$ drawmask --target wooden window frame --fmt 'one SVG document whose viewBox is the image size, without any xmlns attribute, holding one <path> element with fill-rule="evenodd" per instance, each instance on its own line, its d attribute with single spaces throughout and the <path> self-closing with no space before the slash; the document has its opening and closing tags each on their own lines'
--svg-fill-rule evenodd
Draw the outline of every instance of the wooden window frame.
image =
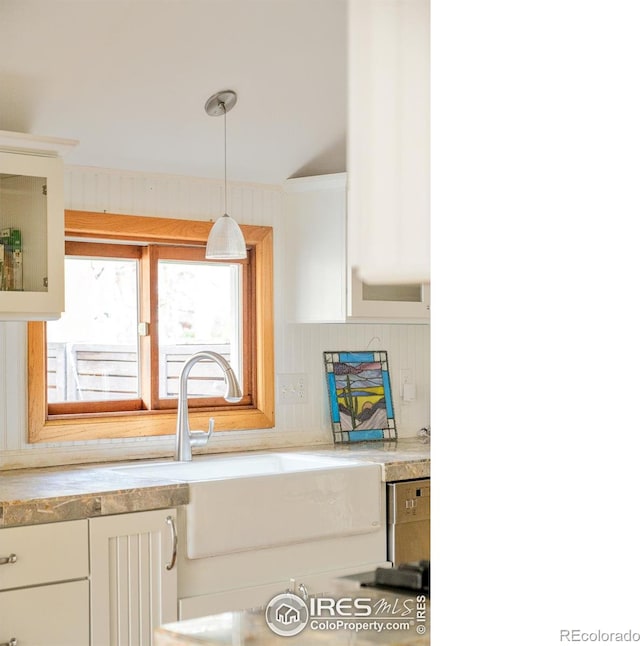
<svg viewBox="0 0 640 646">
<path fill-rule="evenodd" d="M 71 416 L 75 415 L 98 414 L 113 412 L 138 411 L 145 409 L 144 400 L 139 397 L 134 399 L 83 401 L 47 402 L 47 416 L 52 419 L 64 415 Z M 123 244 L 106 244 L 93 241 L 89 242 L 67 241 L 65 245 L 65 256 L 125 259 L 138 261 L 138 268 L 140 269 L 143 253 L 146 247 Z M 45 347 L 46 345 L 46 324 L 42 323 Z"/>
<path fill-rule="evenodd" d="M 213 409 L 217 431 L 271 428 L 275 425 L 274 393 L 273 264 L 273 236 L 272 227 L 241 225 L 252 260 L 253 273 L 249 282 L 254 306 L 252 333 L 243 337 L 250 340 L 243 350 L 253 352 L 254 362 L 253 374 L 248 376 L 250 396 L 239 406 L 190 408 L 191 428 L 206 428 Z M 28 441 L 32 443 L 125 438 L 175 434 L 176 410 L 144 410 L 105 412 L 98 406 L 96 412 L 73 415 L 49 415 L 47 402 L 45 322 L 29 322 L 28 327 Z M 211 222 L 66 210 L 65 215 L 65 233 L 67 240 L 120 241 L 168 245 L 205 246 Z"/>
</svg>

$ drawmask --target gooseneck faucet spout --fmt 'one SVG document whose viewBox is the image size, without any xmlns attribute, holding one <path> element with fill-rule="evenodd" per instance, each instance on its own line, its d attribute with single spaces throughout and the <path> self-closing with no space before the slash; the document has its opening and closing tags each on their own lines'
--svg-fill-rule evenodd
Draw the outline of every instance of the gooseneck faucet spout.
<svg viewBox="0 0 640 646">
<path fill-rule="evenodd" d="M 225 400 L 231 403 L 236 403 L 242 399 L 242 392 L 235 374 L 227 361 L 220 354 L 209 351 L 201 351 L 191 356 L 185 363 L 180 373 L 176 433 L 176 446 L 174 460 L 179 461 L 192 461 L 192 446 L 205 446 L 214 430 L 214 420 L 210 417 L 208 431 L 190 430 L 189 426 L 187 392 L 187 384 L 190 371 L 195 364 L 202 360 L 209 360 L 215 362 L 222 368 L 226 386 Z"/>
</svg>

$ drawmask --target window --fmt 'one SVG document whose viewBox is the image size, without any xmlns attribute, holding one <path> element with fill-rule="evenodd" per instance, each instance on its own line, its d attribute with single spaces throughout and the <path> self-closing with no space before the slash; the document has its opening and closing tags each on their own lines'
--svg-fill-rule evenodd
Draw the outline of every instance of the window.
<svg viewBox="0 0 640 646">
<path fill-rule="evenodd" d="M 66 243 L 65 266 L 65 310 L 60 319 L 45 324 L 47 364 L 47 401 L 49 414 L 95 412 L 99 410 L 134 410 L 143 408 L 140 396 L 140 355 L 138 346 L 139 298 L 139 263 L 142 247 L 85 243 Z M 101 402 L 100 408 L 93 402 Z M 109 401 L 113 402 L 111 406 L 105 405 Z"/>
<path fill-rule="evenodd" d="M 227 357 L 243 386 L 243 400 L 232 406 L 223 399 L 224 382 L 218 365 L 200 361 L 188 379 L 192 428 L 205 428 L 213 410 L 218 430 L 272 427 L 273 420 L 272 233 L 270 227 L 242 227 L 249 248 L 246 261 L 209 261 L 204 258 L 204 246 L 211 223 L 67 211 L 65 221 L 67 239 L 65 254 L 66 311 L 59 321 L 29 324 L 29 434 L 30 442 L 91 439 L 174 433 L 178 377 L 184 361 L 196 351 L 208 349 Z"/>
</svg>

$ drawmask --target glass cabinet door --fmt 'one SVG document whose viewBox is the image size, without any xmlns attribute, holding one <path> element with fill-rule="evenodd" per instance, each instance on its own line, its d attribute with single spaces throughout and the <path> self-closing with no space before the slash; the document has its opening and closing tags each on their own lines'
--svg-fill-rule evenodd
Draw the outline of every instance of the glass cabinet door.
<svg viewBox="0 0 640 646">
<path fill-rule="evenodd" d="M 0 153 L 0 320 L 25 320 L 50 319 L 59 317 L 64 305 L 63 272 L 64 244 L 64 210 L 62 194 L 63 168 L 61 159 L 24 154 Z"/>
</svg>

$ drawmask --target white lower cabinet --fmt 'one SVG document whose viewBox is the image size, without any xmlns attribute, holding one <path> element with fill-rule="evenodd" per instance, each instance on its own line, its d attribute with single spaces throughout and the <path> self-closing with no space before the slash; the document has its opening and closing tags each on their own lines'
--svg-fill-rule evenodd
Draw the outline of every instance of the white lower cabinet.
<svg viewBox="0 0 640 646">
<path fill-rule="evenodd" d="M 332 589 L 333 583 L 336 578 L 371 570 L 384 564 L 384 560 L 364 565 L 359 565 L 317 574 L 300 574 L 289 579 L 281 579 L 267 584 L 257 585 L 181 599 L 179 603 L 179 616 L 181 620 L 197 618 L 203 616 L 237 610 L 252 608 L 260 608 L 266 606 L 271 598 L 286 591 L 292 591 L 302 597 L 306 594 L 315 595 L 326 593 Z"/>
<path fill-rule="evenodd" d="M 334 577 L 370 570 L 386 562 L 386 531 L 383 525 L 361 534 L 339 536 L 231 553 L 209 558 L 188 559 L 186 552 L 186 511 L 182 508 L 130 513 L 73 521 L 0 529 L 0 645 L 35 646 L 152 646 L 154 629 L 164 623 L 232 610 L 263 606 L 275 595 L 292 587 L 301 594 L 300 583 L 309 594 L 322 593 Z"/>
<path fill-rule="evenodd" d="M 0 645 L 36 646 L 151 646 L 155 627 L 177 619 L 177 594 L 175 508 L 71 521 L 2 529 L 0 533 Z"/>
<path fill-rule="evenodd" d="M 177 620 L 177 574 L 173 556 L 176 509 L 167 509 L 93 518 L 89 520 L 89 534 L 91 581 L 91 646 L 151 646 L 153 639 L 153 631 L 158 625 Z"/>
<path fill-rule="evenodd" d="M 263 607 L 274 596 L 285 591 L 288 587 L 288 582 L 284 579 L 266 584 L 249 587 L 190 597 L 179 600 L 179 618 L 182 620 L 222 613 L 234 610 Z"/>
<path fill-rule="evenodd" d="M 89 599 L 87 525 L 87 520 L 72 521 L 2 529 L 0 533 L 0 644 L 15 644 L 19 646 L 55 646 L 60 645 L 89 646 Z"/>
<path fill-rule="evenodd" d="M 329 590 L 329 582 L 337 577 L 371 570 L 386 563 L 386 527 L 382 524 L 370 532 L 321 539 L 193 559 L 188 558 L 184 540 L 180 542 L 178 552 L 178 578 L 179 616 L 181 620 L 230 611 L 265 606 L 273 596 L 288 589 L 293 578 L 296 592 L 302 592 L 297 588 L 301 582 L 309 594 L 317 594 Z M 186 510 L 178 509 L 179 535 L 186 536 Z M 220 518 L 219 531 L 224 531 L 225 518 Z"/>
<path fill-rule="evenodd" d="M 78 581 L 60 583 L 0 592 L 0 644 L 16 644 L 16 646 L 81 646 L 89 644 L 89 583 L 87 579 Z"/>
</svg>

